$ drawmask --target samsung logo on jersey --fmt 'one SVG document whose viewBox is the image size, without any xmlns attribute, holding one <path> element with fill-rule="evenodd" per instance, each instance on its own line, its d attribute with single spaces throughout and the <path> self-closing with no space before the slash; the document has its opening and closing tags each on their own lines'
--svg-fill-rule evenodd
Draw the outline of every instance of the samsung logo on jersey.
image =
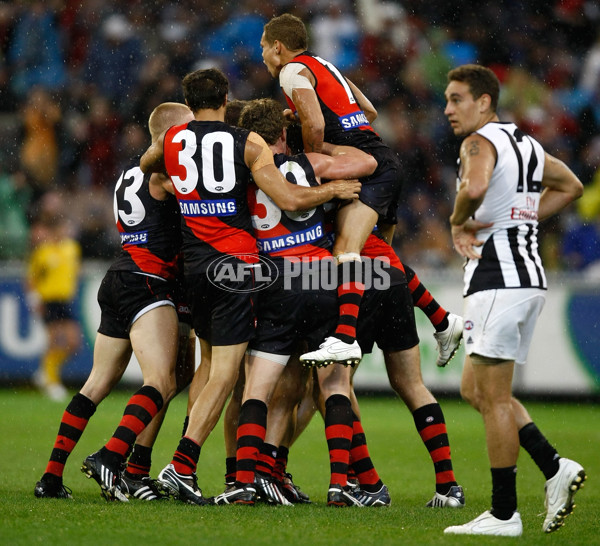
<svg viewBox="0 0 600 546">
<path fill-rule="evenodd" d="M 142 232 L 126 233 L 121 233 L 120 236 L 121 241 L 121 245 L 129 244 L 134 245 L 143 244 L 148 242 L 148 234 L 146 230 Z"/>
<path fill-rule="evenodd" d="M 283 249 L 295 247 L 304 244 L 309 244 L 323 237 L 323 228 L 321 223 L 317 224 L 317 225 L 305 230 L 281 236 L 265 239 L 257 239 L 257 245 L 260 250 L 268 253 L 271 252 L 275 252 Z"/>
<path fill-rule="evenodd" d="M 180 206 L 182 214 L 187 217 L 220 216 L 229 216 L 237 214 L 237 207 L 234 199 L 226 199 L 224 200 L 203 200 L 195 201 L 193 200 L 180 202 Z"/>
<path fill-rule="evenodd" d="M 366 116 L 363 111 L 358 111 L 338 118 L 344 130 L 350 130 L 358 127 L 369 126 L 369 122 Z"/>
</svg>

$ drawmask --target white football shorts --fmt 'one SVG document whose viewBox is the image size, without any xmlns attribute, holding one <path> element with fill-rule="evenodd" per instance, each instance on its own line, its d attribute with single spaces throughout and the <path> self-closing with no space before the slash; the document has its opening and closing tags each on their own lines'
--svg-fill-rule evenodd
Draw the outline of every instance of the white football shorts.
<svg viewBox="0 0 600 546">
<path fill-rule="evenodd" d="M 464 300 L 464 326 L 463 339 L 466 352 L 469 356 L 474 353 L 485 357 L 513 361 L 518 364 L 525 364 L 537 319 L 545 303 L 547 291 L 536 288 L 520 288 L 518 289 L 497 289 L 480 291 L 468 296 Z"/>
</svg>

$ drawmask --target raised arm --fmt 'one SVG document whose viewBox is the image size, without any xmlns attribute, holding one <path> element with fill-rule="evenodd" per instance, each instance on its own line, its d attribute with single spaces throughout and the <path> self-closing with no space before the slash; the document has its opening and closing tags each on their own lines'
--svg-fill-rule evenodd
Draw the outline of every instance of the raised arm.
<svg viewBox="0 0 600 546">
<path fill-rule="evenodd" d="M 583 185 L 576 175 L 560 160 L 547 153 L 546 152 L 542 182 L 544 189 L 541 196 L 538 212 L 538 219 L 541 221 L 546 219 L 555 214 L 576 199 L 582 196 L 583 192 Z"/>
<path fill-rule="evenodd" d="M 357 199 L 361 184 L 357 181 L 350 181 L 338 180 L 315 187 L 305 187 L 288 182 L 274 164 L 272 153 L 263 139 L 258 134 L 251 132 L 246 143 L 245 156 L 246 163 L 251 170 L 255 182 L 274 202 L 277 206 L 283 210 L 293 211 L 309 209 L 335 198 L 344 199 Z"/>
</svg>

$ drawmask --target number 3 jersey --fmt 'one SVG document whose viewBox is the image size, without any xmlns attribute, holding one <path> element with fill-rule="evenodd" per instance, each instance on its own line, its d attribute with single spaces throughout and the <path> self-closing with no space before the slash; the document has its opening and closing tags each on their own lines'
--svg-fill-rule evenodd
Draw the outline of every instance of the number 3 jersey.
<svg viewBox="0 0 600 546">
<path fill-rule="evenodd" d="M 166 170 L 171 178 L 180 207 L 182 219 L 183 247 L 186 271 L 198 273 L 206 269 L 219 256 L 232 255 L 247 263 L 256 263 L 258 252 L 247 201 L 247 188 L 250 181 L 250 170 L 244 160 L 244 153 L 249 131 L 217 121 L 193 121 L 187 124 L 171 127 L 164 136 L 164 155 Z"/>
<path fill-rule="evenodd" d="M 153 275 L 166 279 L 174 279 L 179 271 L 178 265 L 181 249 L 181 234 L 179 206 L 175 197 L 170 195 L 165 201 L 151 197 L 149 185 L 150 174 L 144 175 L 137 163 L 123 172 L 116 185 L 114 195 L 114 211 L 116 224 L 120 235 L 122 251 L 109 270 L 114 271 L 129 271 Z"/>
<path fill-rule="evenodd" d="M 497 153 L 497 159 L 488 188 L 482 203 L 474 215 L 474 219 L 484 222 L 493 222 L 492 227 L 477 231 L 477 239 L 484 241 L 484 245 L 480 248 L 482 258 L 478 260 L 468 260 L 465 266 L 464 282 L 464 296 L 483 290 L 505 288 L 547 288 L 546 278 L 538 248 L 538 211 L 542 188 L 541 182 L 544 168 L 544 151 L 538 142 L 518 129 L 514 123 L 490 122 L 476 132 L 492 143 Z M 459 163 L 459 185 L 461 171 Z"/>
</svg>

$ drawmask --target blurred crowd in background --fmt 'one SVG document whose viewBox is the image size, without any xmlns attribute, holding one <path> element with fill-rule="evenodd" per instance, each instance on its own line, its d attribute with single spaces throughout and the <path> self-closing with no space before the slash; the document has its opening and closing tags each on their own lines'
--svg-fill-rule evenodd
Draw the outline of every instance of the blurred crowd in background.
<svg viewBox="0 0 600 546">
<path fill-rule="evenodd" d="M 300 0 L 239 0 L 233 3 L 210 0 L 15 0 L 0 5 L 0 259 L 24 259 L 28 254 L 36 220 L 44 215 L 45 204 L 60 201 L 74 237 L 80 242 L 84 259 L 111 259 L 120 247 L 113 219 L 112 191 L 122 168 L 148 147 L 147 119 L 153 108 L 163 101 L 182 101 L 181 78 L 192 70 L 218 65 L 231 80 L 230 99 L 284 98 L 263 64 L 259 44 L 264 23 L 273 16 L 289 11 L 304 19 L 310 32 L 309 50 L 333 62 L 362 89 L 380 112 L 374 128 L 400 156 L 404 170 L 404 186 L 394 244 L 402 259 L 414 267 L 443 268 L 461 263 L 452 249 L 448 222 L 456 187 L 456 163 L 459 141 L 452 134 L 443 113 L 446 72 L 456 65 L 475 62 L 491 67 L 502 81 L 500 119 L 514 122 L 541 142 L 548 152 L 564 160 L 587 186 L 581 203 L 541 227 L 541 243 L 547 269 L 564 271 L 592 270 L 600 261 L 600 4 L 595 0 L 464 1 Z"/>
</svg>

